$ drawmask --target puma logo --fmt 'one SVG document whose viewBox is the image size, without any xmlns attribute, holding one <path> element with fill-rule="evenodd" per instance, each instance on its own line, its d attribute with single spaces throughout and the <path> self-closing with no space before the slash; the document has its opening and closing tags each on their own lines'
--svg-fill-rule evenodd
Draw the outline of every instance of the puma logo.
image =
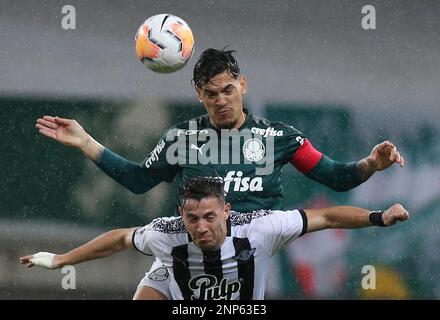
<svg viewBox="0 0 440 320">
<path fill-rule="evenodd" d="M 198 151 L 202 156 L 203 152 L 202 154 L 202 149 L 206 143 L 202 145 L 201 145 L 200 149 L 199 147 L 196 146 L 198 145 L 192 144 L 191 145 L 191 150 L 196 149 L 194 150 L 198 150 Z"/>
</svg>

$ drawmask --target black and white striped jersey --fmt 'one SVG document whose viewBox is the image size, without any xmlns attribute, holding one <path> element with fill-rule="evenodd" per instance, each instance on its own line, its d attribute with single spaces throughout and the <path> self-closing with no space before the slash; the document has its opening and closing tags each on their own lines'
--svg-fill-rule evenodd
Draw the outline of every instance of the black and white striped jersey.
<svg viewBox="0 0 440 320">
<path fill-rule="evenodd" d="M 149 224 L 136 230 L 133 235 L 133 244 L 135 248 L 143 253 L 158 257 L 171 275 L 170 289 L 172 298 L 176 300 L 203 300 L 220 299 L 237 300 L 264 299 L 265 280 L 267 276 L 269 259 L 278 250 L 306 232 L 307 228 L 307 219 L 305 213 L 301 210 L 282 211 L 278 210 L 263 210 L 247 213 L 232 212 L 227 222 L 227 236 L 220 249 L 213 251 L 203 251 L 192 242 L 181 217 L 166 217 L 155 219 Z"/>
</svg>

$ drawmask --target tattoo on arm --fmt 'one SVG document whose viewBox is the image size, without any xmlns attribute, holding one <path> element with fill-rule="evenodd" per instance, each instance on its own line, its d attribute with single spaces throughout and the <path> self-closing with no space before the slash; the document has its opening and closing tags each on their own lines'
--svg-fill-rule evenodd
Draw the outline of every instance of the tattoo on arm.
<svg viewBox="0 0 440 320">
<path fill-rule="evenodd" d="M 364 182 L 370 178 L 374 173 L 375 172 L 374 169 L 372 169 L 368 162 L 366 158 L 364 158 L 357 162 L 356 167 L 359 178 Z"/>
</svg>

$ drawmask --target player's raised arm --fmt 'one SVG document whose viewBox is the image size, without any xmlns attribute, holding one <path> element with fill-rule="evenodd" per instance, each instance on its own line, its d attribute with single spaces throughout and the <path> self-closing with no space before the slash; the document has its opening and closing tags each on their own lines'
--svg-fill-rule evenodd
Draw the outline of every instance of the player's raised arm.
<svg viewBox="0 0 440 320">
<path fill-rule="evenodd" d="M 136 194 L 144 193 L 163 181 L 171 181 L 179 169 L 178 167 L 168 164 L 165 156 L 167 145 L 163 137 L 158 144 L 142 163 L 138 163 L 128 160 L 106 148 L 91 137 L 81 126 L 76 120 L 47 116 L 38 119 L 36 126 L 40 133 L 65 145 L 78 148 L 102 170 L 120 184 L 132 192 Z"/>
<path fill-rule="evenodd" d="M 389 226 L 393 225 L 399 221 L 406 221 L 409 217 L 408 212 L 399 204 L 395 204 L 384 211 L 370 211 L 365 209 L 347 206 L 341 206 L 319 209 L 306 209 L 305 211 L 307 218 L 307 232 L 311 232 L 331 228 L 347 229 L 354 228 L 361 228 L 375 225 L 380 226 Z"/>
<path fill-rule="evenodd" d="M 101 235 L 89 242 L 67 253 L 59 255 L 47 252 L 39 252 L 35 254 L 21 257 L 20 262 L 28 267 L 39 266 L 48 269 L 55 269 L 60 268 L 66 265 L 73 265 L 87 261 L 106 257 L 125 249 L 132 248 L 132 240 L 133 232 L 138 228 L 130 228 L 126 229 L 118 229 L 107 232 Z"/>
<path fill-rule="evenodd" d="M 89 135 L 76 120 L 49 116 L 46 115 L 41 118 L 37 119 L 36 127 L 41 134 L 45 136 L 53 139 L 67 146 L 78 148 L 90 159 L 95 162 L 98 162 L 104 150 L 103 146 Z"/>
<path fill-rule="evenodd" d="M 369 179 L 374 173 L 385 169 L 397 162 L 402 168 L 405 162 L 403 157 L 397 149 L 395 145 L 389 141 L 385 141 L 375 146 L 369 156 L 356 162 L 340 162 L 332 159 L 314 149 L 311 145 L 306 143 L 299 149 L 301 156 L 295 156 L 294 159 L 302 159 L 299 164 L 292 161 L 297 168 L 307 168 L 307 170 L 300 170 L 308 177 L 336 191 L 347 191 L 361 184 Z M 311 159 L 313 159 L 320 159 L 310 164 Z"/>
</svg>

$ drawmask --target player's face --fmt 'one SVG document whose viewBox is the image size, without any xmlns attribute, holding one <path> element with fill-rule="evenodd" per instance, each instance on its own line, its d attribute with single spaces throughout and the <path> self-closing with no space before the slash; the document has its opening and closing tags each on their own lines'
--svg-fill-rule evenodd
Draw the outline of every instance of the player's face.
<svg viewBox="0 0 440 320">
<path fill-rule="evenodd" d="M 236 79 L 225 71 L 222 73 L 215 76 L 205 85 L 200 88 L 197 88 L 199 99 L 205 107 L 210 117 L 211 124 L 218 129 L 228 129 L 239 128 L 243 123 L 245 119 L 245 115 L 243 111 L 243 97 L 247 91 L 247 84 L 246 79 L 242 74 Z"/>
<path fill-rule="evenodd" d="M 183 208 L 178 208 L 186 226 L 188 232 L 191 236 L 194 243 L 203 250 L 211 251 L 219 249 L 224 241 L 227 233 L 227 226 L 226 222 L 229 216 L 230 208 L 230 204 L 222 202 L 221 200 L 215 197 L 211 197 L 207 198 L 204 198 L 199 201 L 190 198 L 185 204 Z"/>
</svg>

